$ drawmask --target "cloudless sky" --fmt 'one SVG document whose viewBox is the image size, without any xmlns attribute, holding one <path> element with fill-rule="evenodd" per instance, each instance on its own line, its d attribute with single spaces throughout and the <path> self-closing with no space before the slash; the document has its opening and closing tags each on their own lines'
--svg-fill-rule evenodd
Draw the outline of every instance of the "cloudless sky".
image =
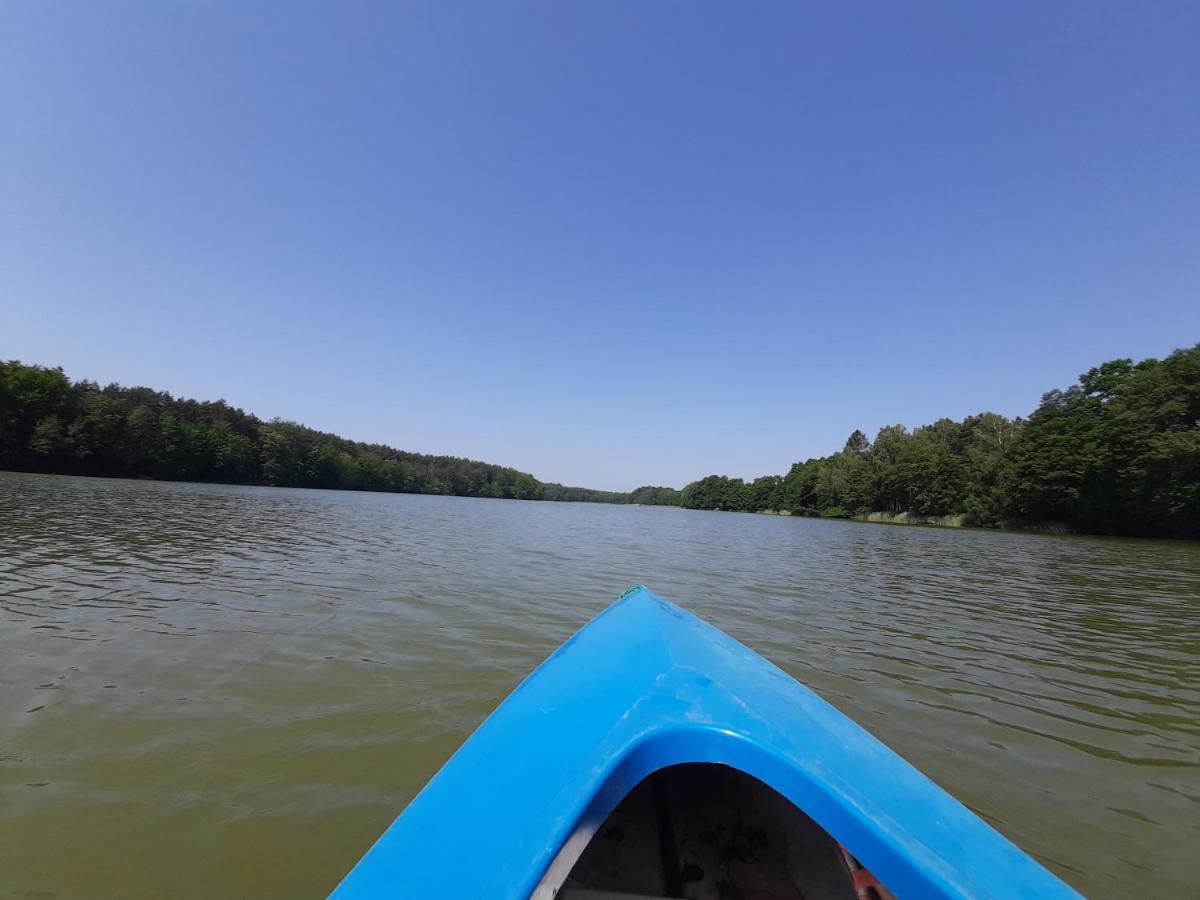
<svg viewBox="0 0 1200 900">
<path fill-rule="evenodd" d="M 686 482 L 713 472 L 753 478 L 840 449 L 850 431 L 987 411 L 1027 415 L 1045 392 L 1108 358 L 1161 356 L 1200 337 L 1200 3 L 1144 2 L 912 3 L 486 2 L 7 2 L 0 4 L 0 357 L 63 367 L 72 377 L 146 385 L 295 420 L 349 437 L 512 465 L 548 480 L 611 489 Z"/>
</svg>

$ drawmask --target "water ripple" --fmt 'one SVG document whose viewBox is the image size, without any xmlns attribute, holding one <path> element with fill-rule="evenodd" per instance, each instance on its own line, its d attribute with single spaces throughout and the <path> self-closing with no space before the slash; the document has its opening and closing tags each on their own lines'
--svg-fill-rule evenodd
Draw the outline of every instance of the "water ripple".
<svg viewBox="0 0 1200 900">
<path fill-rule="evenodd" d="M 759 650 L 865 725 L 1077 887 L 1094 896 L 1184 896 L 1197 876 L 1187 871 L 1200 829 L 1200 548 L 1192 544 L 931 530 L 677 510 L 0 475 L 0 863 L 9 891 L 66 895 L 317 895 L 327 890 L 500 698 L 560 642 L 629 585 L 646 582 Z"/>
</svg>

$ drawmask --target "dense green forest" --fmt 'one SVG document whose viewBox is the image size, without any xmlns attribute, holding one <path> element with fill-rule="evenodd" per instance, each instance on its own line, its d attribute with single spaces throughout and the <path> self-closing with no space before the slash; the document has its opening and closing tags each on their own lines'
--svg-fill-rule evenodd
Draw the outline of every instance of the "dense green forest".
<svg viewBox="0 0 1200 900">
<path fill-rule="evenodd" d="M 646 486 L 631 494 L 549 484 L 511 468 L 463 459 L 405 452 L 384 445 L 355 442 L 286 421 L 263 421 L 222 401 L 200 402 L 141 387 L 100 386 L 87 380 L 72 381 L 60 370 L 12 362 L 0 362 L 0 468 L 39 472 L 304 487 L 423 493 L 502 498 L 613 502 L 628 502 L 638 495 L 663 490 Z"/>
<path fill-rule="evenodd" d="M 1010 419 L 987 412 L 957 421 L 946 419 L 909 431 L 903 424 L 883 427 L 873 442 L 856 430 L 839 453 L 794 464 L 785 476 L 764 476 L 750 482 L 713 475 L 685 487 L 682 504 L 690 508 L 753 511 L 771 510 L 831 517 L 866 516 L 873 513 L 904 514 L 915 519 L 954 516 L 967 525 L 1022 527 L 1054 526 L 1094 533 L 1200 537 L 1200 348 L 1177 351 L 1164 360 L 1113 360 L 1088 371 L 1070 389 L 1049 391 L 1028 419 Z"/>
<path fill-rule="evenodd" d="M 1159 360 L 1113 360 L 1088 371 L 1070 389 L 1050 391 L 1027 420 L 983 413 L 958 421 L 946 419 L 911 430 L 900 424 L 881 428 L 873 442 L 856 430 L 839 453 L 794 464 L 786 475 L 744 480 L 712 475 L 683 488 L 644 486 L 626 494 L 546 483 L 515 469 L 460 458 L 424 455 L 352 441 L 282 420 L 263 421 L 223 402 L 199 402 L 144 388 L 71 381 L 60 369 L 0 361 L 0 468 L 24 471 L 525 499 L 678 505 L 701 509 L 785 512 L 829 517 L 900 516 L 915 520 L 951 517 L 964 524 L 997 527 L 1056 527 L 1099 533 L 1200 537 L 1200 349 L 1200 345 Z"/>
</svg>

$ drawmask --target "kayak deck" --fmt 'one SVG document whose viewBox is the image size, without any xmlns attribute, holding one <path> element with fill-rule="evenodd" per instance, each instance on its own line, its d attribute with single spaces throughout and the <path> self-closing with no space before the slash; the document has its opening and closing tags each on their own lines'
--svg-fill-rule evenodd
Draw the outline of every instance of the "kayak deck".
<svg viewBox="0 0 1200 900">
<path fill-rule="evenodd" d="M 641 782 L 599 827 L 556 894 L 559 900 L 611 900 L 615 897 L 693 898 L 700 900 L 856 900 L 853 877 L 836 841 L 788 800 L 758 780 L 721 764 L 684 764 L 657 771 Z"/>
<path fill-rule="evenodd" d="M 649 775 L 686 764 L 723 765 L 768 786 L 819 826 L 896 895 L 929 898 L 1067 898 L 1079 895 L 888 748 L 786 673 L 725 634 L 641 587 L 626 594 L 567 641 L 510 694 L 412 801 L 333 892 L 336 898 L 427 897 L 554 900 L 574 874 L 579 886 L 566 890 L 595 890 L 587 865 L 575 872 L 607 820 Z M 872 880 L 852 862 L 858 897 L 870 897 Z M 714 884 L 717 894 L 693 895 L 700 900 L 738 900 Z M 805 873 L 788 846 L 786 870 Z M 704 870 L 701 850 L 693 864 Z"/>
</svg>

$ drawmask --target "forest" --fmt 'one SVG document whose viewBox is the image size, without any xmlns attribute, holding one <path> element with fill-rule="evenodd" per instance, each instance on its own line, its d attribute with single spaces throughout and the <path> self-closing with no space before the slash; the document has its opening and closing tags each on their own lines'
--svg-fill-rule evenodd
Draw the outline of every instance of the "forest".
<svg viewBox="0 0 1200 900">
<path fill-rule="evenodd" d="M 201 402 L 142 387 L 105 386 L 87 380 L 71 381 L 60 369 L 0 361 L 0 469 L 67 474 L 300 487 L 438 494 L 515 499 L 628 502 L 631 495 L 546 483 L 512 468 L 465 459 L 405 452 L 385 445 L 356 442 L 280 419 L 265 421 L 221 401 Z"/>
<path fill-rule="evenodd" d="M 545 482 L 517 469 L 466 459 L 421 454 L 349 440 L 280 419 L 265 421 L 225 403 L 176 398 L 163 391 L 70 379 L 59 368 L 0 361 L 0 470 L 537 500 L 681 505 L 689 508 L 833 517 L 880 517 L 927 521 L 952 518 L 956 524 L 1017 528 L 1051 528 L 1105 534 L 1200 537 L 1200 345 L 1161 359 L 1109 361 L 1081 375 L 1078 384 L 1048 392 L 1026 420 L 987 412 L 914 428 L 893 424 L 880 429 L 873 441 L 856 429 L 837 454 L 795 463 L 785 475 L 766 475 L 750 482 L 713 474 L 682 489 L 647 485 L 628 492 L 601 491 Z"/>
<path fill-rule="evenodd" d="M 1044 394 L 1038 408 L 1025 420 L 985 412 L 959 421 L 945 419 L 910 430 L 902 425 L 886 425 L 871 442 L 863 432 L 854 430 L 839 453 L 795 463 L 785 475 L 760 477 L 751 482 L 713 475 L 688 485 L 681 494 L 684 507 L 746 511 L 786 511 L 792 514 L 830 517 L 907 516 L 917 520 L 955 517 L 959 524 L 991 527 L 1052 528 L 1091 533 L 1200 538 L 1200 345 L 1159 359 L 1109 361 L 1081 375 L 1076 385 Z"/>
</svg>

